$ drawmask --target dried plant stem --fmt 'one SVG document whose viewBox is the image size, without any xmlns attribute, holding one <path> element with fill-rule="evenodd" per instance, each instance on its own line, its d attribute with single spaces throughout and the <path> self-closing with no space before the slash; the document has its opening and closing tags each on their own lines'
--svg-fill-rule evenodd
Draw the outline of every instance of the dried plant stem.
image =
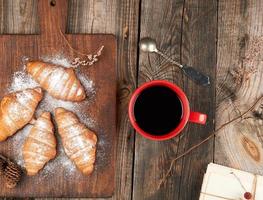
<svg viewBox="0 0 263 200">
<path fill-rule="evenodd" d="M 161 179 L 159 184 L 158 185 L 158 190 L 161 186 L 165 181 L 171 172 L 173 166 L 177 160 L 185 156 L 201 145 L 217 135 L 222 132 L 218 132 L 227 126 L 240 119 L 241 119 L 256 107 L 263 99 L 263 95 L 257 99 L 248 110 L 247 110 L 238 116 L 227 122 L 214 131 L 213 134 L 210 135 L 206 138 L 197 144 L 193 146 L 180 155 L 175 158 L 171 160 L 170 166 L 164 177 Z"/>
<path fill-rule="evenodd" d="M 6 162 L 8 159 L 7 158 L 0 154 L 0 159 L 4 160 Z"/>
<path fill-rule="evenodd" d="M 59 29 L 59 33 L 60 33 L 62 37 L 65 41 L 70 49 L 74 52 L 81 55 L 86 56 L 88 55 L 86 54 L 85 54 L 81 52 L 80 52 L 72 47 L 71 45 L 65 36 L 60 28 Z"/>
<path fill-rule="evenodd" d="M 92 65 L 96 62 L 98 61 L 98 57 L 102 54 L 102 50 L 104 49 L 104 46 L 102 46 L 97 50 L 95 54 L 87 54 L 80 52 L 72 47 L 71 45 L 65 36 L 60 28 L 59 27 L 59 32 L 61 36 L 66 43 L 69 48 L 75 53 L 80 55 L 84 57 L 85 58 L 81 58 L 77 57 L 70 63 L 75 67 L 73 68 L 76 68 L 81 65 L 83 66 L 87 66 L 87 65 L 91 66 Z"/>
</svg>

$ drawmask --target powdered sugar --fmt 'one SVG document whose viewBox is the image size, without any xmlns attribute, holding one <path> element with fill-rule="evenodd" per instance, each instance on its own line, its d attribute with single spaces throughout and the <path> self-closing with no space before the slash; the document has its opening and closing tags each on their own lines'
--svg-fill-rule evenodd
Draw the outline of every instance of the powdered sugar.
<svg viewBox="0 0 263 200">
<path fill-rule="evenodd" d="M 63 147 L 60 140 L 58 140 L 58 151 L 55 159 L 54 159 L 46 164 L 44 168 L 40 173 L 41 175 L 40 177 L 44 178 L 44 179 L 55 174 L 58 169 L 62 168 L 62 169 L 64 172 L 64 176 L 68 177 L 74 174 L 75 177 L 77 171 L 77 174 L 81 175 L 80 171 L 79 173 L 74 163 L 68 158 L 63 149 Z M 38 180 L 41 181 L 41 180 L 42 179 Z"/>
<path fill-rule="evenodd" d="M 62 88 L 56 86 L 58 85 L 58 86 L 62 86 L 58 84 L 58 83 L 63 80 L 61 80 L 63 75 L 65 74 L 63 69 L 62 68 L 58 68 L 52 72 L 49 77 L 49 84 L 55 86 L 54 88 L 56 88 L 58 90 Z M 63 84 L 65 83 L 63 82 L 62 82 Z"/>
<path fill-rule="evenodd" d="M 84 87 L 86 91 L 86 93 L 88 93 L 89 98 L 92 96 L 94 96 L 96 92 L 94 86 L 94 84 L 92 80 L 88 79 L 82 74 L 81 73 L 77 73 L 78 77 L 78 79 L 79 79 L 81 83 Z"/>
<path fill-rule="evenodd" d="M 13 92 L 23 90 L 29 88 L 33 88 L 39 86 L 39 84 L 37 83 L 32 79 L 30 77 L 24 70 L 22 71 L 18 71 L 13 74 L 13 76 L 11 84 L 12 85 L 8 88 L 8 92 Z"/>
<path fill-rule="evenodd" d="M 64 170 L 64 174 L 66 177 L 70 176 L 74 174 L 75 178 L 76 174 L 80 176 L 81 174 L 76 168 L 75 164 L 68 158 L 63 149 L 60 138 L 59 136 L 56 136 L 58 144 L 57 153 L 56 157 L 45 165 L 44 169 L 40 171 L 40 179 L 37 181 L 43 181 L 41 180 L 47 178 L 50 176 L 54 175 L 58 169 L 62 168 Z M 13 136 L 12 141 L 12 147 L 13 155 L 15 155 L 14 159 L 20 166 L 24 166 L 24 162 L 22 152 L 22 147 L 25 141 L 25 140 L 29 133 L 32 127 L 33 126 L 29 124 L 22 129 L 16 134 Z"/>
<path fill-rule="evenodd" d="M 22 116 L 27 119 L 30 119 L 34 111 L 33 108 L 36 107 L 37 103 L 32 101 L 33 97 L 32 91 L 24 90 L 16 93 L 15 94 L 16 101 L 12 101 L 8 106 L 8 116 L 10 117 L 5 117 L 6 122 L 12 126 L 16 126 L 16 127 L 20 128 L 20 126 L 18 126 L 13 122 L 20 120 L 21 116 Z M 28 105 L 31 104 L 31 107 Z M 18 112 L 19 114 L 19 115 L 17 114 Z"/>
<path fill-rule="evenodd" d="M 88 127 L 92 129 L 96 126 L 96 122 L 85 113 L 83 112 L 87 106 L 91 103 L 94 98 L 96 93 L 95 88 L 94 82 L 86 76 L 80 73 L 77 73 L 77 77 L 81 82 L 87 94 L 88 98 L 82 102 L 76 103 L 56 99 L 51 96 L 46 92 L 36 111 L 36 116 L 39 116 L 44 110 L 53 113 L 56 107 L 62 107 L 75 113 L 79 117 L 80 121 Z M 49 162 L 41 172 L 44 178 L 50 176 L 55 173 L 56 169 L 63 168 L 65 177 L 74 174 L 74 178 L 78 173 L 76 167 L 66 155 L 61 144 L 61 138 L 57 136 L 58 146 L 58 153 L 55 159 Z M 14 73 L 10 87 L 8 88 L 8 92 L 14 92 L 30 88 L 38 87 L 40 85 L 34 81 L 25 71 L 25 69 Z M 13 147 L 12 150 L 14 155 L 16 155 L 15 160 L 19 165 L 24 166 L 22 154 L 22 146 L 26 137 L 28 135 L 32 125 L 27 125 L 15 135 L 12 139 L 12 143 Z M 54 57 L 43 57 L 42 60 L 48 62 L 59 65 L 65 67 L 70 67 L 71 65 L 67 58 L 59 55 Z M 26 99 L 26 98 L 30 98 L 24 93 L 19 94 L 19 101 L 24 104 Z M 61 75 L 55 75 L 54 78 L 54 83 L 60 81 Z"/>
<path fill-rule="evenodd" d="M 12 150 L 14 155 L 16 155 L 16 157 L 14 157 L 14 159 L 20 166 L 24 166 L 24 163 L 22 153 L 22 147 L 25 140 L 25 139 L 29 133 L 32 127 L 32 125 L 28 124 L 16 134 L 12 137 Z"/>
<path fill-rule="evenodd" d="M 42 111 L 43 110 L 50 112 L 53 112 L 55 108 L 60 107 L 62 107 L 68 110 L 74 111 L 78 110 L 76 111 L 80 110 L 76 108 L 80 107 L 79 104 L 70 102 L 68 101 L 64 101 L 57 99 L 54 98 L 47 93 L 45 93 L 43 99 L 40 104 L 39 107 L 38 111 L 37 109 L 37 114 L 40 114 Z"/>
<path fill-rule="evenodd" d="M 45 62 L 48 62 L 58 65 L 68 68 L 72 67 L 72 65 L 68 58 L 66 57 L 62 54 L 56 54 L 58 55 L 47 56 L 43 56 L 39 58 Z"/>
<path fill-rule="evenodd" d="M 16 93 L 16 97 L 18 102 L 22 105 L 28 106 L 27 105 L 32 98 L 33 100 L 33 96 L 32 93 L 28 92 L 24 90 L 24 91 Z"/>
<path fill-rule="evenodd" d="M 95 86 L 92 80 L 80 73 L 77 73 L 78 78 L 81 82 L 87 94 L 88 98 L 83 101 L 79 103 L 76 103 L 68 101 L 64 101 L 54 98 L 51 96 L 46 92 L 45 91 L 44 96 L 37 109 L 36 113 L 37 117 L 39 115 L 44 111 L 48 111 L 52 113 L 53 113 L 54 109 L 58 107 L 62 107 L 73 112 L 77 114 L 81 121 L 87 125 L 89 127 L 93 128 L 95 123 L 93 119 L 89 118 L 86 114 L 82 112 L 82 108 L 88 106 L 89 104 L 93 99 L 96 93 L 95 90 Z M 30 88 L 39 87 L 39 84 L 34 81 L 23 69 L 22 71 L 18 71 L 14 73 L 10 87 L 8 88 L 8 92 L 14 92 L 26 89 L 26 88 Z M 27 99 L 28 97 L 22 93 L 23 94 L 19 94 L 21 101 Z M 26 101 L 22 104 L 26 105 Z M 55 61 L 58 61 L 58 58 L 56 58 Z"/>
</svg>

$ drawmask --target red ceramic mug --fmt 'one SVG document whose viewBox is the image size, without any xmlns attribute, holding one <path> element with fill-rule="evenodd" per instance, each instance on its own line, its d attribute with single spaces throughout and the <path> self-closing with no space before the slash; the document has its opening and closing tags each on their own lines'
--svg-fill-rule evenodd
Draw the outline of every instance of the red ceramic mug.
<svg viewBox="0 0 263 200">
<path fill-rule="evenodd" d="M 132 125 L 138 133 L 147 138 L 152 140 L 156 140 L 160 141 L 163 140 L 167 140 L 178 135 L 183 129 L 187 123 L 188 121 L 199 124 L 205 124 L 206 122 L 207 116 L 208 115 L 197 112 L 190 111 L 189 101 L 188 100 L 184 92 L 176 85 L 170 82 L 163 80 L 154 80 L 156 81 L 151 81 L 144 84 L 137 88 L 133 94 L 130 100 L 128 110 L 130 121 Z M 137 99 L 143 91 L 149 88 L 156 86 L 166 87 L 173 91 L 177 96 L 179 99 L 181 103 L 182 113 L 181 119 L 177 126 L 172 131 L 167 133 L 163 135 L 155 135 L 145 132 L 136 122 L 135 116 L 134 113 L 134 107 Z"/>
</svg>

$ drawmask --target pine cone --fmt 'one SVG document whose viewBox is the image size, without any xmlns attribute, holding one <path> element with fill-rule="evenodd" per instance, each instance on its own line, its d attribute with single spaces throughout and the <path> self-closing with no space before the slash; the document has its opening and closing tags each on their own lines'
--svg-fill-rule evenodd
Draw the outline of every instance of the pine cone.
<svg viewBox="0 0 263 200">
<path fill-rule="evenodd" d="M 8 160 L 7 165 L 4 171 L 5 180 L 5 184 L 7 188 L 11 188 L 10 189 L 15 187 L 20 180 L 21 179 L 22 171 L 20 167 L 14 163 L 10 161 L 9 162 Z"/>
<path fill-rule="evenodd" d="M 0 157 L 0 175 L 4 174 L 4 171 L 6 167 L 6 161 Z"/>
</svg>

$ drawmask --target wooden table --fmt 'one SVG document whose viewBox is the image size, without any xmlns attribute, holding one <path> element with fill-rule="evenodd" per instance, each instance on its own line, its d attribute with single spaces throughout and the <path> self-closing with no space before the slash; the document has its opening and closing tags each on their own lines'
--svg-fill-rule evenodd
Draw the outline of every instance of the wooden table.
<svg viewBox="0 0 263 200">
<path fill-rule="evenodd" d="M 263 174 L 263 107 L 262 102 L 257 103 L 255 107 L 249 108 L 263 95 L 263 67 L 262 63 L 263 33 L 263 0 L 257 0 L 250 1 L 238 0 L 140 0 L 69 0 L 68 21 L 67 31 L 71 33 L 112 33 L 116 35 L 118 40 L 118 141 L 115 194 L 111 199 L 154 199 L 193 200 L 198 199 L 203 176 L 209 161 L 256 173 Z M 153 79 L 166 79 L 179 85 L 188 95 L 192 109 L 208 113 L 208 122 L 205 127 L 189 124 L 180 136 L 165 142 L 153 142 L 145 139 L 135 133 L 129 122 L 127 114 L 127 105 L 133 90 L 139 85 Z M 0 33 L 28 34 L 39 33 L 39 25 L 37 15 L 37 0 L 10 0 L 0 2 Z M 212 83 L 210 87 L 204 88 L 196 85 L 185 77 L 179 70 L 158 56 L 140 53 L 138 49 L 138 40 L 145 36 L 150 36 L 156 39 L 161 49 L 173 58 L 182 62 L 194 66 L 212 77 Z M 213 133 L 214 130 L 218 130 L 214 136 L 197 148 L 177 161 L 172 160 Z M 247 115 L 238 117 L 248 110 Z M 232 123 L 223 125 L 234 119 Z"/>
</svg>

